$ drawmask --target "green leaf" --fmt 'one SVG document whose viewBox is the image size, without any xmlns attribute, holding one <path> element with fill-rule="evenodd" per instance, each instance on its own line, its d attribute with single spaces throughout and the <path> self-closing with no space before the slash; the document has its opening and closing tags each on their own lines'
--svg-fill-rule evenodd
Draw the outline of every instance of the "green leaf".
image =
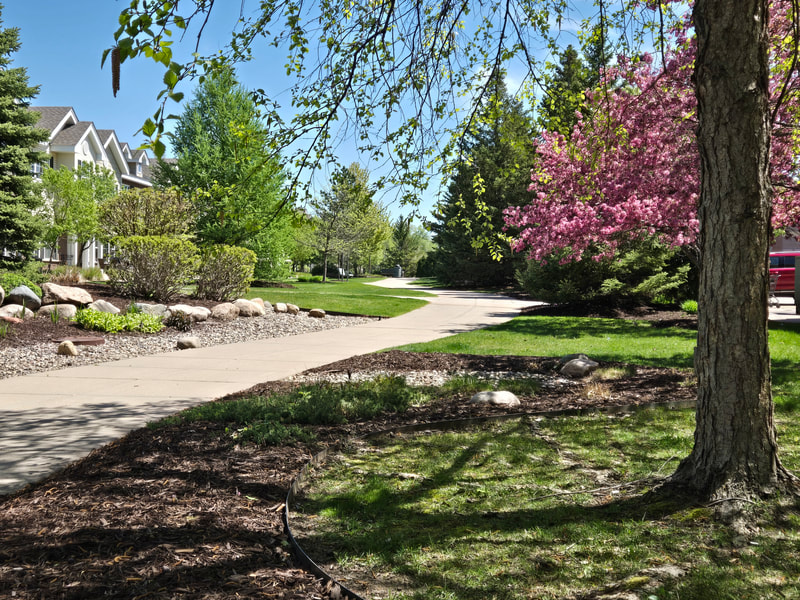
<svg viewBox="0 0 800 600">
<path fill-rule="evenodd" d="M 149 137 L 152 136 L 156 129 L 155 123 L 149 118 L 148 118 L 142 127 L 143 134 Z"/>
</svg>

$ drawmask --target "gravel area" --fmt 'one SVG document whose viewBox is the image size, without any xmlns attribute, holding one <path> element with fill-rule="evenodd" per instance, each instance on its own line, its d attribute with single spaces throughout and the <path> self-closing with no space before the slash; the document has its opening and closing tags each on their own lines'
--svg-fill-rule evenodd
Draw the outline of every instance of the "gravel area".
<svg viewBox="0 0 800 600">
<path fill-rule="evenodd" d="M 544 388 L 573 385 L 578 386 L 585 384 L 561 376 L 527 372 L 511 371 L 495 372 L 468 370 L 447 371 L 443 370 L 412 370 L 401 372 L 407 384 L 414 386 L 440 386 L 454 377 L 473 377 L 477 379 L 491 381 L 500 384 L 504 381 L 523 379 L 536 379 Z M 376 377 L 397 375 L 398 373 L 387 370 L 365 370 L 350 373 L 312 372 L 306 372 L 291 376 L 286 380 L 303 383 L 317 383 L 321 382 L 342 383 L 350 381 L 357 382 L 375 379 Z"/>
<path fill-rule="evenodd" d="M 325 319 L 309 318 L 306 312 L 296 316 L 283 313 L 268 312 L 266 316 L 245 318 L 241 317 L 229 322 L 223 322 L 211 320 L 194 324 L 190 333 L 168 328 L 157 334 L 99 334 L 95 332 L 75 331 L 74 336 L 105 337 L 105 343 L 97 346 L 78 345 L 79 355 L 74 357 L 56 355 L 57 344 L 48 340 L 20 346 L 0 348 L 0 379 L 63 368 L 95 364 L 146 355 L 175 351 L 178 338 L 190 335 L 200 338 L 202 346 L 219 345 L 262 339 L 284 337 L 323 330 L 360 325 L 375 320 L 367 317 L 334 316 L 328 315 Z"/>
</svg>

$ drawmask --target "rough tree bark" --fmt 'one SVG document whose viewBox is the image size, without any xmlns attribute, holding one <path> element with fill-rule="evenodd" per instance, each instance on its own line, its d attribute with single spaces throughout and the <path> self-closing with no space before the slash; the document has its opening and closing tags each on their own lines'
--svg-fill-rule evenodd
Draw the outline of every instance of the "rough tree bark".
<svg viewBox="0 0 800 600">
<path fill-rule="evenodd" d="M 693 13 L 698 40 L 698 53 L 695 72 L 699 122 L 698 139 L 701 159 L 700 236 L 701 258 L 699 327 L 695 363 L 698 379 L 697 420 L 693 451 L 679 466 L 671 480 L 704 500 L 729 497 L 748 498 L 758 496 L 790 478 L 778 459 L 773 413 L 768 335 L 768 251 L 770 235 L 771 191 L 769 180 L 770 129 L 768 105 L 768 0 L 697 0 Z"/>
</svg>

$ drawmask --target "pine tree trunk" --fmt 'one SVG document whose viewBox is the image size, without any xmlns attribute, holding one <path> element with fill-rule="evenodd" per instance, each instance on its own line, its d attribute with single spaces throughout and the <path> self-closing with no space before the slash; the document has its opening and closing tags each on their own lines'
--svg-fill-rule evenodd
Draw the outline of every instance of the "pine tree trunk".
<svg viewBox="0 0 800 600">
<path fill-rule="evenodd" d="M 768 255 L 771 209 L 769 175 L 770 128 L 768 105 L 768 13 L 766 0 L 697 0 L 693 11 L 699 46 L 695 73 L 699 124 L 698 137 L 701 165 L 701 190 L 699 211 L 701 256 L 698 339 L 695 362 L 698 379 L 697 415 L 694 449 L 673 474 L 673 482 L 686 487 L 701 498 L 753 497 L 769 489 L 787 476 L 778 459 L 774 426 L 768 339 Z"/>
</svg>

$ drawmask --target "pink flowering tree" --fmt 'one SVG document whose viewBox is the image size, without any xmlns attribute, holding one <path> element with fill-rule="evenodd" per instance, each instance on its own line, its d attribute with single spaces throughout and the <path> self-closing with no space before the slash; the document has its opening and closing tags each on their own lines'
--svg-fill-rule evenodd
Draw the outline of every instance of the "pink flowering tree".
<svg viewBox="0 0 800 600">
<path fill-rule="evenodd" d="M 563 262 L 590 256 L 597 258 L 613 255 L 621 243 L 654 236 L 667 245 L 686 249 L 690 258 L 697 258 L 697 205 L 700 187 L 696 127 L 697 103 L 692 81 L 696 48 L 688 18 L 672 31 L 671 44 L 661 61 L 647 54 L 635 61 L 621 57 L 604 75 L 604 82 L 622 82 L 614 90 L 608 85 L 587 93 L 587 114 L 580 114 L 569 139 L 556 132 L 545 132 L 537 142 L 538 161 L 531 173 L 531 203 L 505 210 L 506 225 L 513 234 L 512 248 L 517 251 L 527 251 L 531 260 L 542 261 L 557 253 Z M 798 139 L 794 128 L 800 108 L 797 102 L 798 77 L 792 58 L 794 51 L 788 15 L 790 1 L 777 0 L 772 7 L 771 29 L 773 41 L 771 92 L 773 129 L 771 167 L 774 194 L 772 223 L 775 230 L 800 223 L 800 202 L 794 157 Z"/>
</svg>

